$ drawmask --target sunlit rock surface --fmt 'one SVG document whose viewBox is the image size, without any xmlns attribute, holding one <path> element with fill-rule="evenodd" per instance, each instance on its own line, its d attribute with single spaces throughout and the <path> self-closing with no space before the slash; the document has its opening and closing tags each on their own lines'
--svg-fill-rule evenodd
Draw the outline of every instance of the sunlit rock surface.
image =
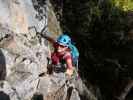
<svg viewBox="0 0 133 100">
<path fill-rule="evenodd" d="M 3 94 L 7 94 L 10 98 L 10 100 L 29 100 L 33 95 L 36 92 L 39 78 L 38 74 L 42 73 L 46 73 L 47 69 L 47 59 L 50 55 L 49 49 L 47 44 L 43 38 L 38 36 L 37 32 L 39 32 L 46 27 L 45 30 L 47 30 L 47 6 L 45 3 L 42 7 L 39 5 L 37 0 L 0 0 L 0 10 L 1 8 L 0 17 L 0 74 L 0 91 L 1 91 L 0 95 L 0 99 L 4 98 L 3 97 Z M 43 11 L 40 14 L 38 11 L 36 7 L 37 7 Z M 41 15 L 41 19 L 39 19 L 40 17 Z"/>
<path fill-rule="evenodd" d="M 0 20 L 1 24 L 13 31 L 17 33 L 28 33 L 29 31 L 28 27 L 29 28 L 34 26 L 36 27 L 38 31 L 42 30 L 47 23 L 47 13 L 45 13 L 47 9 L 46 10 L 46 5 L 43 5 L 42 7 L 39 5 L 37 0 L 0 0 L 0 10 L 1 8 L 0 16 Z M 40 10 L 40 12 L 37 11 Z"/>
</svg>

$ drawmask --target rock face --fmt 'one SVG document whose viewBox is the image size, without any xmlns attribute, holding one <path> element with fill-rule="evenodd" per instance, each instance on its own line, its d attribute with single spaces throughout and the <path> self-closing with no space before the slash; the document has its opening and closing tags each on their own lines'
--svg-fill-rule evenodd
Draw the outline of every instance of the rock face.
<svg viewBox="0 0 133 100">
<path fill-rule="evenodd" d="M 57 19 L 56 13 L 54 12 L 54 8 L 52 4 L 49 2 L 48 5 L 49 10 L 48 11 L 48 28 L 51 33 L 55 33 L 53 34 L 54 36 L 55 37 L 63 32 L 62 31 L 62 30 L 60 26 L 60 23 Z"/>
<path fill-rule="evenodd" d="M 38 31 L 42 30 L 42 27 L 43 29 L 46 24 L 47 26 L 47 13 L 45 13 L 47 9 L 46 4 L 43 4 L 41 7 L 40 5 L 38 1 L 39 0 L 0 0 L 0 10 L 1 8 L 0 16 L 0 20 L 1 24 L 13 31 L 17 33 L 27 33 L 29 32 L 29 28 L 34 26 L 36 27 Z"/>
<path fill-rule="evenodd" d="M 41 73 L 45 73 L 47 70 L 47 59 L 50 55 L 48 54 L 50 54 L 48 46 L 43 38 L 39 37 L 40 36 L 36 33 L 41 31 L 42 29 L 47 31 L 47 6 L 45 1 L 41 7 L 38 0 L 0 0 L 0 10 L 1 8 L 0 17 L 0 92 L 0 99 L 5 98 L 10 98 L 10 100 L 29 100 L 33 95 L 36 92 L 38 83 L 39 77 L 38 75 Z M 5 100 L 9 100 L 7 99 L 2 99 Z"/>
<path fill-rule="evenodd" d="M 82 83 L 78 84 L 78 87 L 82 88 L 81 89 L 81 93 L 74 88 L 75 87 L 69 86 L 66 82 L 66 78 L 64 73 L 55 73 L 52 75 L 48 75 L 47 72 L 47 66 L 48 62 L 47 58 L 50 57 L 50 52 L 48 44 L 45 39 L 41 37 L 39 33 L 43 31 L 43 34 L 48 34 L 48 26 L 50 31 L 55 32 L 55 34 L 50 34 L 55 37 L 61 31 L 59 27 L 59 23 L 57 21 L 53 11 L 52 10 L 52 6 L 49 1 L 41 0 L 0 0 L 0 10 L 1 8 L 0 17 L 0 100 L 67 100 L 80 100 L 79 94 L 81 94 L 85 91 L 86 95 L 87 94 L 91 92 L 86 92 Z M 48 20 L 52 19 L 56 22 L 50 21 L 49 22 L 49 26 L 48 24 Z M 94 99 L 89 99 L 92 100 L 97 100 L 94 96 Z M 50 17 L 48 19 L 47 13 L 48 13 Z M 78 82 L 82 82 L 81 80 Z M 56 29 L 57 24 L 58 26 Z"/>
</svg>

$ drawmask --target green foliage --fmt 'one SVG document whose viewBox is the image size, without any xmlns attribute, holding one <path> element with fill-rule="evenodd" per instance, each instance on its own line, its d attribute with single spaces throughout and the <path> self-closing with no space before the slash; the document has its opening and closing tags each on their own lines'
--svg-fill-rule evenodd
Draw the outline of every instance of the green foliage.
<svg viewBox="0 0 133 100">
<path fill-rule="evenodd" d="M 113 0 L 114 5 L 125 11 L 133 11 L 133 0 Z"/>
</svg>

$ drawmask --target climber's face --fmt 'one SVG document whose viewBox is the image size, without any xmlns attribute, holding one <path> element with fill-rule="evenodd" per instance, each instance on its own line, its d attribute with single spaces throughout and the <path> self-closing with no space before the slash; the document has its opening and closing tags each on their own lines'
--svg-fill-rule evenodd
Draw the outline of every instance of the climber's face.
<svg viewBox="0 0 133 100">
<path fill-rule="evenodd" d="M 67 49 L 69 47 L 58 44 L 57 52 L 62 53 L 64 53 Z"/>
</svg>

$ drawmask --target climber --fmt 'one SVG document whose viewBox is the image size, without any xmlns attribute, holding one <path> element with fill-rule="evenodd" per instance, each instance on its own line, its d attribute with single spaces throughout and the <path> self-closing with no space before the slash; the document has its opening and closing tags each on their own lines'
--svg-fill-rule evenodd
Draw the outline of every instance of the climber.
<svg viewBox="0 0 133 100">
<path fill-rule="evenodd" d="M 54 49 L 54 51 L 51 55 L 52 65 L 59 65 L 60 63 L 62 64 L 66 64 L 66 71 L 65 71 L 68 76 L 72 76 L 74 72 L 74 67 L 72 66 L 76 65 L 77 61 L 73 59 L 74 53 L 72 53 L 72 50 L 76 50 L 78 49 L 73 49 L 74 47 L 71 42 L 71 38 L 67 35 L 65 34 L 60 35 L 57 39 L 58 40 L 55 40 L 50 37 L 45 35 L 44 37 L 49 41 L 52 43 L 53 43 Z M 79 57 L 74 57 L 77 59 Z M 79 56 L 79 54 L 77 55 Z"/>
</svg>

